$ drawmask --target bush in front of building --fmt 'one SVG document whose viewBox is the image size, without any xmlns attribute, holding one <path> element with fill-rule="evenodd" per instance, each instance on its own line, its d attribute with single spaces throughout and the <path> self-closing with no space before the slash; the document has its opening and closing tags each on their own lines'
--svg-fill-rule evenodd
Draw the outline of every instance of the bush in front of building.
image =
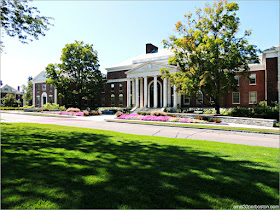
<svg viewBox="0 0 280 210">
<path fill-rule="evenodd" d="M 156 116 L 167 116 L 167 114 L 163 111 L 157 110 L 155 110 L 151 112 L 151 115 Z"/>
<path fill-rule="evenodd" d="M 67 109 L 66 112 L 80 112 L 80 109 L 79 108 L 75 108 L 71 107 Z"/>
<path fill-rule="evenodd" d="M 21 107 L 1 107 L 1 110 L 22 110 L 25 108 Z"/>
<path fill-rule="evenodd" d="M 14 94 L 9 93 L 7 94 L 6 94 L 4 98 L 2 100 L 2 106 L 5 107 L 17 107 L 22 103 L 18 100 L 17 100 L 15 96 L 14 95 Z"/>
</svg>

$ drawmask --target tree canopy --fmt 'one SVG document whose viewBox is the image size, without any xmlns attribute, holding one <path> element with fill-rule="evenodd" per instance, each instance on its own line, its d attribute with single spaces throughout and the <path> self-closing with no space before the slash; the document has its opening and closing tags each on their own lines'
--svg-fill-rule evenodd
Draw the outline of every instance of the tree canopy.
<svg viewBox="0 0 280 210">
<path fill-rule="evenodd" d="M 104 79 L 100 70 L 99 71 L 99 66 L 97 52 L 93 49 L 93 45 L 87 44 L 81 41 L 75 41 L 75 43 L 70 44 L 66 44 L 62 51 L 62 55 L 60 59 L 63 62 L 60 64 L 49 64 L 46 68 L 47 78 L 47 82 L 54 85 L 57 89 L 60 97 L 67 99 L 71 104 L 77 107 L 81 108 L 81 104 L 82 100 L 88 100 L 98 95 L 101 91 L 104 84 Z"/>
<path fill-rule="evenodd" d="M 32 89 L 33 85 L 31 80 L 33 79 L 29 80 L 29 79 L 33 77 L 28 77 L 28 85 L 26 86 L 27 85 L 22 85 L 22 89 L 24 93 L 23 95 L 23 99 L 25 100 L 27 105 L 29 106 L 32 105 Z"/>
<path fill-rule="evenodd" d="M 11 37 L 17 37 L 19 41 L 23 43 L 27 43 L 33 40 L 34 37 L 37 41 L 40 35 L 45 36 L 45 31 L 49 30 L 49 26 L 52 24 L 48 21 L 53 18 L 39 15 L 40 11 L 36 7 L 32 7 L 28 5 L 29 0 L 1 0 L 1 28 L 4 33 Z M 3 43 L 1 41 L 1 46 Z"/>
<path fill-rule="evenodd" d="M 172 74 L 166 69 L 161 69 L 162 74 L 171 80 L 171 84 L 176 86 L 177 90 L 182 94 L 191 96 L 195 94 L 199 91 L 203 93 L 205 97 L 214 101 L 214 105 L 218 115 L 219 113 L 221 98 L 232 90 L 237 89 L 237 84 L 234 77 L 236 72 L 240 72 L 244 76 L 248 76 L 249 72 L 249 62 L 253 61 L 258 62 L 257 52 L 260 51 L 253 45 L 249 44 L 247 37 L 251 35 L 251 31 L 245 31 L 242 37 L 237 37 L 240 24 L 240 21 L 236 14 L 239 8 L 237 3 L 229 3 L 226 1 L 215 1 L 212 5 L 206 4 L 203 9 L 198 9 L 194 15 L 192 13 L 186 14 L 184 22 L 179 21 L 175 26 L 175 30 L 177 36 L 173 35 L 167 40 L 163 40 L 164 47 L 170 49 L 174 52 L 175 56 L 169 59 L 169 64 L 177 64 L 182 72 Z"/>
</svg>

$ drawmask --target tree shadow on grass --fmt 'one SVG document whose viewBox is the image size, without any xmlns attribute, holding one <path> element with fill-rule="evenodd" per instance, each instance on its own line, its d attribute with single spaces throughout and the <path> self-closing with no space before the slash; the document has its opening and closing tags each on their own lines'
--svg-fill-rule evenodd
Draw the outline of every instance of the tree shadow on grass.
<svg viewBox="0 0 280 210">
<path fill-rule="evenodd" d="M 31 126 L 18 128 L 10 126 L 2 130 L 2 208 L 72 208 L 131 208 L 136 209 L 153 208 L 232 208 L 234 204 L 269 205 L 278 204 L 278 184 L 279 176 L 277 172 L 272 172 L 268 167 L 249 161 L 229 160 L 224 157 L 194 149 L 190 147 L 181 147 L 129 140 L 124 138 L 114 142 L 111 135 L 76 132 L 56 132 L 46 129 L 41 133 L 42 129 Z"/>
</svg>

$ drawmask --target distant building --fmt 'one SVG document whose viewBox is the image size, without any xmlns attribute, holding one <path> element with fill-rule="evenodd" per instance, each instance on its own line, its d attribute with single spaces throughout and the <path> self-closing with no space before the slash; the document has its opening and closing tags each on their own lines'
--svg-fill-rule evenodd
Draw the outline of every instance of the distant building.
<svg viewBox="0 0 280 210">
<path fill-rule="evenodd" d="M 84 107 L 99 107 L 103 106 L 120 107 L 149 107 L 153 108 L 164 107 L 180 107 L 184 108 L 193 107 L 211 107 L 211 99 L 209 100 L 200 92 L 191 98 L 189 98 L 176 92 L 174 87 L 171 87 L 169 79 L 161 79 L 160 68 L 164 68 L 169 69 L 171 73 L 180 72 L 179 66 L 173 65 L 168 65 L 168 61 L 169 57 L 175 55 L 167 49 L 158 50 L 157 47 L 151 44 L 146 44 L 146 53 L 124 61 L 111 67 L 104 68 L 107 72 L 107 82 L 102 92 L 95 98 L 91 100 L 82 102 Z M 238 72 L 235 77 L 238 81 L 238 90 L 225 96 L 222 102 L 222 107 L 251 106 L 258 102 L 266 100 L 269 105 L 273 101 L 279 101 L 279 78 L 280 60 L 279 44 L 264 51 L 260 59 L 260 64 L 249 64 L 251 74 L 250 79 L 242 78 Z M 48 102 L 57 102 L 61 105 L 72 106 L 66 100 L 58 99 L 56 89 L 47 84 L 45 72 L 43 71 L 33 79 L 33 105 L 40 106 Z"/>
<path fill-rule="evenodd" d="M 7 95 L 5 94 L 9 94 L 9 93 L 14 95 L 16 99 L 17 101 L 18 99 L 21 103 L 22 106 L 23 104 L 23 100 L 22 95 L 23 97 L 23 92 L 20 92 L 20 86 L 18 86 L 18 89 L 16 89 L 12 87 L 7 84 L 2 87 L 1 88 L 1 102 L 3 97 L 4 98 Z"/>
</svg>

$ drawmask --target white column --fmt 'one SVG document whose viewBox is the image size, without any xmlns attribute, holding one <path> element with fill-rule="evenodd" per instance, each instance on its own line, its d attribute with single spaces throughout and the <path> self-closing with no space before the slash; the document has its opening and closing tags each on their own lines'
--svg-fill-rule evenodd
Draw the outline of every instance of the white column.
<svg viewBox="0 0 280 210">
<path fill-rule="evenodd" d="M 157 76 L 155 76 L 154 79 L 154 108 L 157 108 L 158 106 L 157 101 L 158 103 L 157 97 L 158 99 L 157 92 Z"/>
<path fill-rule="evenodd" d="M 147 107 L 148 103 L 147 104 L 148 100 L 148 90 L 147 77 L 144 77 L 144 107 Z"/>
<path fill-rule="evenodd" d="M 167 83 L 167 99 L 168 97 L 167 102 L 167 106 L 170 107 L 171 107 L 171 86 L 169 78 L 167 81 L 168 85 Z"/>
<path fill-rule="evenodd" d="M 139 79 L 137 76 L 135 79 L 135 93 L 136 101 L 134 102 L 136 102 L 135 106 L 138 107 L 139 107 Z"/>
<path fill-rule="evenodd" d="M 130 95 L 131 94 L 130 91 L 131 87 L 130 86 L 130 78 L 128 78 L 127 81 L 127 107 L 131 106 L 131 105 L 130 102 L 131 104 Z"/>
<path fill-rule="evenodd" d="M 163 107 L 167 107 L 167 78 L 164 78 L 163 81 Z"/>
<path fill-rule="evenodd" d="M 32 104 L 33 105 L 35 106 L 36 104 L 35 105 L 36 101 L 35 102 L 36 99 L 35 90 L 36 86 L 35 88 L 35 83 L 33 83 L 33 91 Z"/>
<path fill-rule="evenodd" d="M 140 107 L 143 107 L 143 78 L 140 78 Z"/>
<path fill-rule="evenodd" d="M 135 106 L 135 81 L 133 77 L 132 82 L 132 105 Z"/>
<path fill-rule="evenodd" d="M 179 93 L 178 92 L 177 103 L 181 109 L 181 94 Z"/>
<path fill-rule="evenodd" d="M 57 103 L 57 89 L 55 87 L 54 92 L 54 103 L 58 104 Z"/>
<path fill-rule="evenodd" d="M 173 107 L 175 109 L 177 109 L 177 101 L 178 97 L 177 94 L 176 87 L 174 84 L 173 89 L 173 99 L 174 97 L 173 102 L 174 100 Z"/>
</svg>

